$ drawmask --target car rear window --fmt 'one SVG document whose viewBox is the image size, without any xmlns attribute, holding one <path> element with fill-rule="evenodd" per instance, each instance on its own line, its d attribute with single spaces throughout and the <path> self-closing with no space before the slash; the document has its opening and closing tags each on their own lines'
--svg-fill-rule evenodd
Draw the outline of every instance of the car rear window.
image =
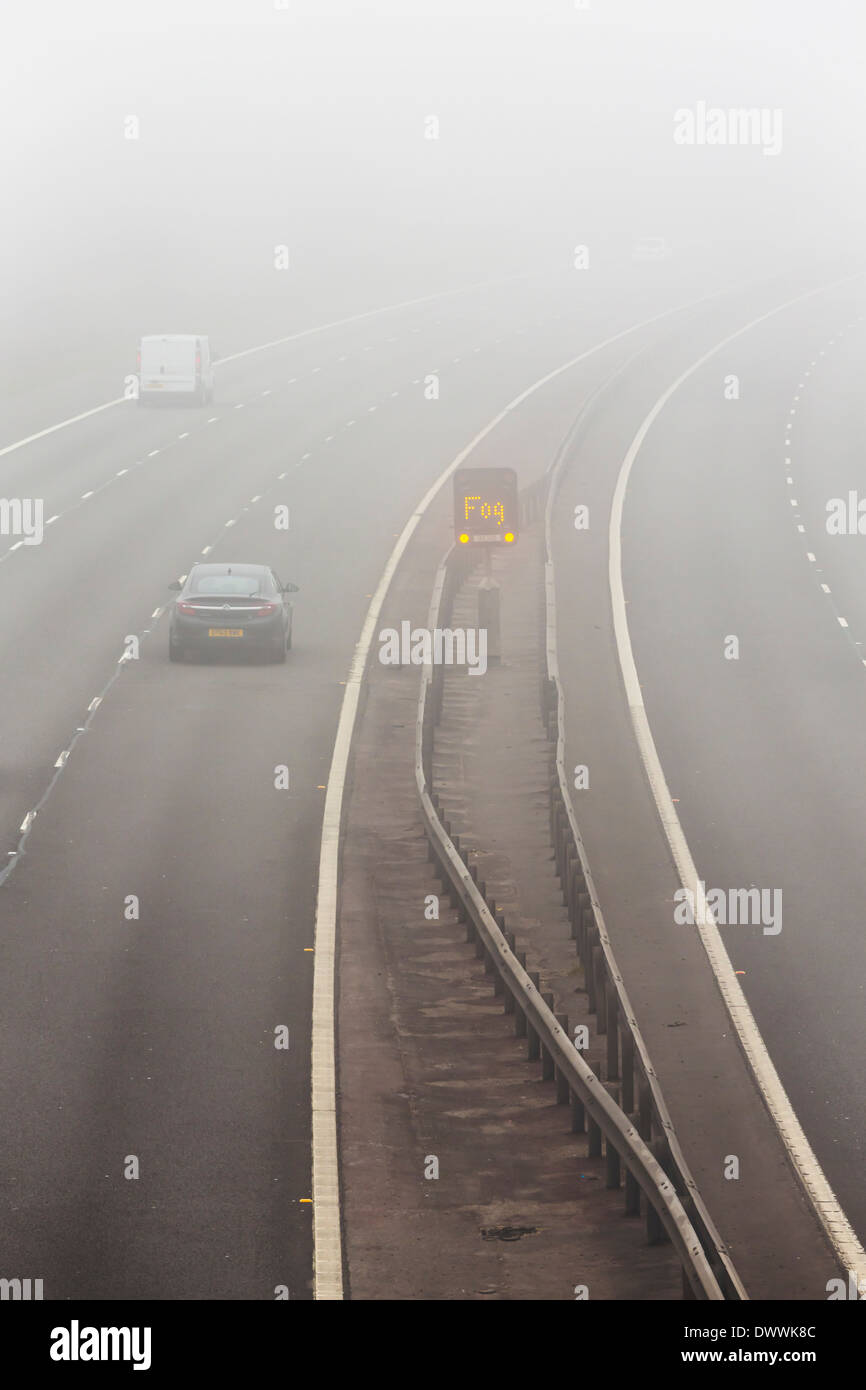
<svg viewBox="0 0 866 1390">
<path fill-rule="evenodd" d="M 264 576 L 254 575 L 234 574 L 228 575 L 212 574 L 192 577 L 189 587 L 189 593 L 205 595 L 229 595 L 252 596 L 271 592 Z"/>
</svg>

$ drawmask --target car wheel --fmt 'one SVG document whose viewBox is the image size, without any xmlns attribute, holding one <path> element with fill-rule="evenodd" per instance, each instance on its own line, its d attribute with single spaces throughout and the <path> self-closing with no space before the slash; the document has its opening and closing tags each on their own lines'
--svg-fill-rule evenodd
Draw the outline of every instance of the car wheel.
<svg viewBox="0 0 866 1390">
<path fill-rule="evenodd" d="M 291 650 L 292 646 L 292 629 L 290 625 L 286 639 L 285 646 L 287 651 Z"/>
<path fill-rule="evenodd" d="M 178 644 L 174 644 L 169 642 L 169 658 L 170 662 L 181 662 L 184 660 L 185 652 L 184 648 Z"/>
<path fill-rule="evenodd" d="M 281 636 L 278 643 L 272 650 L 271 659 L 275 664 L 283 664 L 286 660 L 286 648 Z"/>
</svg>

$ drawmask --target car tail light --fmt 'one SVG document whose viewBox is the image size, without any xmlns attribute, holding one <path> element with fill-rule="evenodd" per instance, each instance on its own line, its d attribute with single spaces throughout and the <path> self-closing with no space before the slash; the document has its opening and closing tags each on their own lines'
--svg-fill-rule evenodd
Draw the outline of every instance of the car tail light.
<svg viewBox="0 0 866 1390">
<path fill-rule="evenodd" d="M 275 603 L 267 603 L 254 610 L 254 616 L 263 616 L 261 617 L 271 616 L 277 612 L 279 606 Z"/>
<path fill-rule="evenodd" d="M 177 601 L 177 611 L 182 614 L 188 616 L 195 616 L 199 610 L 196 605 L 183 601 Z"/>
</svg>

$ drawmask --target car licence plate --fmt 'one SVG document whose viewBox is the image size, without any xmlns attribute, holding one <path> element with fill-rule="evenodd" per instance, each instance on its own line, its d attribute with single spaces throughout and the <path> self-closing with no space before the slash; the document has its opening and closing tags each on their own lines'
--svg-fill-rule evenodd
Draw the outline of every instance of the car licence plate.
<svg viewBox="0 0 866 1390">
<path fill-rule="evenodd" d="M 244 635 L 244 629 L 209 628 L 208 633 L 209 637 L 227 637 L 242 638 Z"/>
</svg>

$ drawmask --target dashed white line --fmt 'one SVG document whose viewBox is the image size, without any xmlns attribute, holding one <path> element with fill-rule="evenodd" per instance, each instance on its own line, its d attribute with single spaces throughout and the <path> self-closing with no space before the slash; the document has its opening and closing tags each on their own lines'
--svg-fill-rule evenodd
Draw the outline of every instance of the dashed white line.
<svg viewBox="0 0 866 1390">
<path fill-rule="evenodd" d="M 102 696 L 97 696 L 92 699 L 87 708 L 89 713 L 95 711 L 102 702 Z"/>
<path fill-rule="evenodd" d="M 54 763 L 54 768 L 62 768 L 65 764 L 69 756 L 69 751 L 67 750 L 62 751 Z"/>
<path fill-rule="evenodd" d="M 127 468 L 123 468 L 117 472 L 115 476 L 119 477 L 123 476 L 128 473 L 129 470 Z"/>
<path fill-rule="evenodd" d="M 846 619 L 838 615 L 837 620 L 840 626 L 847 629 L 849 625 Z"/>
<path fill-rule="evenodd" d="M 81 500 L 86 500 L 94 495 L 93 489 L 81 495 Z"/>
<path fill-rule="evenodd" d="M 48 525 L 55 523 L 60 518 L 61 514 L 55 514 L 49 518 L 45 525 Z"/>
<path fill-rule="evenodd" d="M 190 432 L 186 431 L 178 434 L 177 439 L 181 440 L 189 437 Z"/>
<path fill-rule="evenodd" d="M 150 458 L 156 456 L 162 451 L 158 448 L 149 452 L 146 457 Z"/>
</svg>

